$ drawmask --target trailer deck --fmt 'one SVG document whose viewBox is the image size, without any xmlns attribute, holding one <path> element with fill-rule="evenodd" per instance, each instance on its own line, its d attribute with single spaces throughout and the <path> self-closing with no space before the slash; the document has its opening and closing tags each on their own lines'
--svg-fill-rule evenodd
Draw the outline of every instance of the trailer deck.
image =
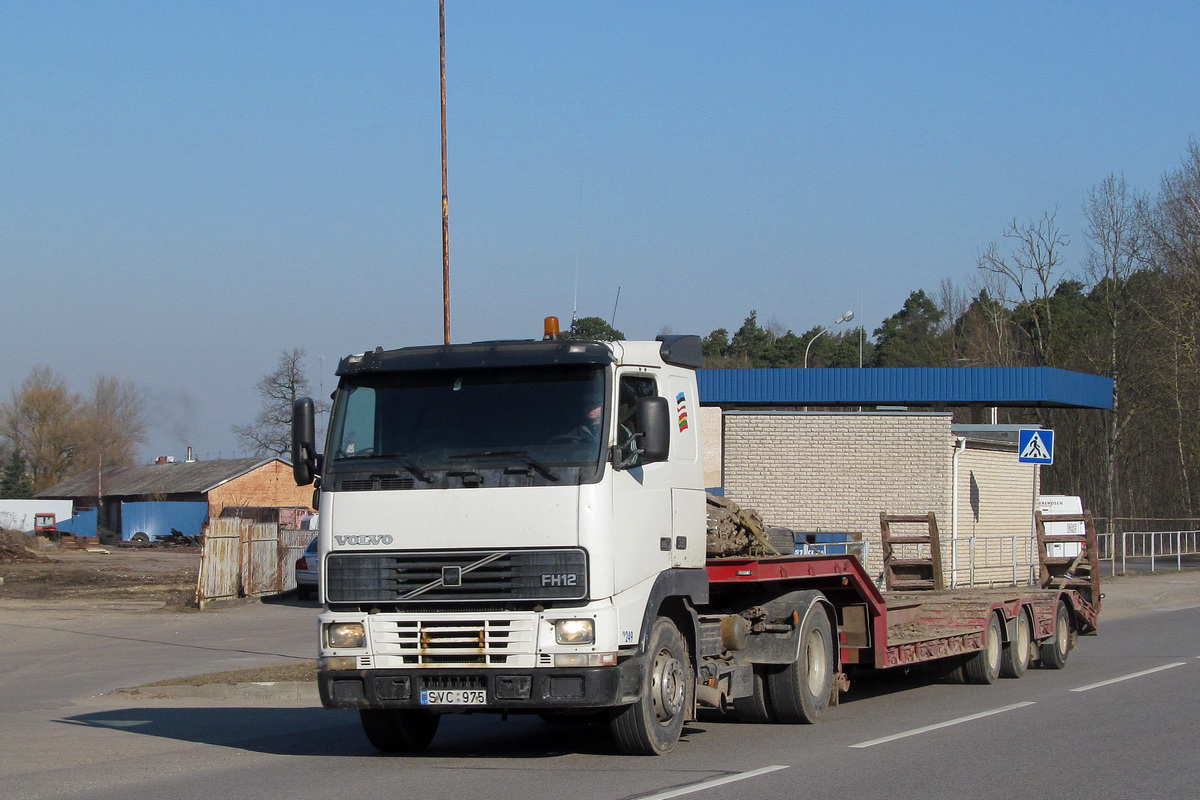
<svg viewBox="0 0 1200 800">
<path fill-rule="evenodd" d="M 813 589 L 821 590 L 837 611 L 842 665 L 860 664 L 880 668 L 903 666 L 977 652 L 988 648 L 987 633 L 992 617 L 1000 617 L 1006 642 L 1019 615 L 1026 614 L 1035 644 L 1054 637 L 1059 603 L 1066 603 L 1075 633 L 1095 634 L 1099 607 L 1076 588 L 1042 589 L 1035 587 L 966 588 L 882 593 L 855 557 L 842 555 L 800 555 L 757 559 L 739 558 L 710 560 L 707 566 L 712 594 L 719 600 L 723 592 L 759 583 L 766 591 Z"/>
</svg>

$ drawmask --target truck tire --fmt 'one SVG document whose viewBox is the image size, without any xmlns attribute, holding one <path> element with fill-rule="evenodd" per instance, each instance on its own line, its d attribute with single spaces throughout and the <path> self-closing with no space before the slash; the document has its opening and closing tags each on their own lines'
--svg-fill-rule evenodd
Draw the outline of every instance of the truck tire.
<svg viewBox="0 0 1200 800">
<path fill-rule="evenodd" d="M 796 661 L 767 675 L 768 698 L 776 719 L 784 724 L 815 723 L 828 706 L 833 689 L 835 656 L 836 651 L 828 616 L 820 605 L 814 604 L 809 608 L 801 627 L 799 653 Z"/>
<path fill-rule="evenodd" d="M 737 698 L 733 701 L 735 710 L 743 722 L 755 724 L 767 724 L 777 722 L 768 697 L 766 684 L 767 680 L 766 669 L 765 665 L 754 665 L 752 679 L 753 692 L 750 696 Z"/>
<path fill-rule="evenodd" d="M 986 685 L 993 684 L 1000 674 L 1003 651 L 1002 630 L 999 616 L 992 613 L 985 635 L 984 649 L 966 656 L 963 666 L 965 677 L 968 683 Z"/>
<path fill-rule="evenodd" d="M 1031 625 L 1027 614 L 1022 610 L 1014 621 L 1015 630 L 1011 640 L 1004 645 L 1000 673 L 1001 677 L 1010 678 L 1020 678 L 1025 672 L 1031 660 L 1032 646 Z"/>
<path fill-rule="evenodd" d="M 622 752 L 633 755 L 660 755 L 671 751 L 679 739 L 688 711 L 689 688 L 694 679 L 686 642 L 674 623 L 669 618 L 659 617 L 652 627 L 648 641 L 646 670 L 643 676 L 641 697 L 635 703 L 618 709 L 610 723 L 611 732 Z"/>
<path fill-rule="evenodd" d="M 147 533 L 141 532 L 136 532 L 130 537 L 130 541 L 138 543 L 149 543 L 150 539 Z"/>
<path fill-rule="evenodd" d="M 364 732 L 372 745 L 378 750 L 388 753 L 400 753 L 421 751 L 428 747 L 435 735 L 440 721 L 440 716 L 421 709 L 360 709 L 360 718 Z"/>
<path fill-rule="evenodd" d="M 1070 612 L 1066 603 L 1060 600 L 1056 609 L 1054 635 L 1039 646 L 1039 653 L 1040 667 L 1047 669 L 1062 670 L 1065 666 L 1070 648 L 1071 629 L 1070 620 Z"/>
</svg>

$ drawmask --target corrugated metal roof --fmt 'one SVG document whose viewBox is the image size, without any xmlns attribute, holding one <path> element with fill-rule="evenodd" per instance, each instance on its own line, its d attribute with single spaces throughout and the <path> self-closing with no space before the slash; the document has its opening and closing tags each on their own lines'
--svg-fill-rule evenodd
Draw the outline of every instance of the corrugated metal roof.
<svg viewBox="0 0 1200 800">
<path fill-rule="evenodd" d="M 186 462 L 107 469 L 102 472 L 102 489 L 105 497 L 122 497 L 152 495 L 204 494 L 218 486 L 270 462 L 283 459 L 257 457 L 253 458 Z M 38 494 L 38 498 L 52 499 L 57 498 L 94 497 L 97 492 L 97 473 L 93 470 L 63 482 Z"/>
<path fill-rule="evenodd" d="M 923 368 L 719 369 L 698 371 L 700 402 L 705 405 L 729 405 L 898 406 L 942 404 L 1011 407 L 1034 407 L 1038 406 L 1112 409 L 1113 379 L 1052 368 L 1034 367 L 1026 368 Z"/>
</svg>

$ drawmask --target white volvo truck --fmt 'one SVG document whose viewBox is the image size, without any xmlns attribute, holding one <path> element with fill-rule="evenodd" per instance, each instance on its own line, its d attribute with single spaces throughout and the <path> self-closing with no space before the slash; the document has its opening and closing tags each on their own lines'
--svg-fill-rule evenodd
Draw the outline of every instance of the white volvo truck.
<svg viewBox="0 0 1200 800">
<path fill-rule="evenodd" d="M 698 707 L 735 708 L 742 718 L 762 722 L 814 722 L 836 698 L 851 664 L 885 668 L 941 658 L 961 658 L 966 680 L 990 684 L 999 674 L 1019 675 L 1031 661 L 1061 668 L 1077 632 L 1094 632 L 1098 604 L 1074 588 L 968 597 L 959 592 L 934 615 L 937 593 L 886 601 L 853 555 L 820 555 L 706 560 L 706 507 L 695 370 L 702 365 L 698 336 L 665 336 L 652 343 L 561 340 L 555 318 L 547 318 L 545 339 L 377 350 L 343 358 L 324 453 L 316 452 L 312 400 L 296 401 L 293 426 L 294 467 L 298 484 L 318 483 L 321 614 L 319 618 L 319 689 L 325 707 L 358 709 L 367 738 L 383 752 L 426 748 L 446 713 L 525 713 L 606 718 L 623 752 L 656 755 L 670 751 Z M 912 620 L 919 616 L 943 620 L 914 639 Z"/>
</svg>

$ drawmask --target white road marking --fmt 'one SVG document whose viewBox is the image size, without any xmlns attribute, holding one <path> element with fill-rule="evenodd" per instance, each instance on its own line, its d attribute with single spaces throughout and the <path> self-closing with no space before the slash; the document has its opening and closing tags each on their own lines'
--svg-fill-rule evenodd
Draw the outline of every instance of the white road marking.
<svg viewBox="0 0 1200 800">
<path fill-rule="evenodd" d="M 1082 692 L 1116 683 L 1140 677 L 1173 668 L 1185 665 L 1187 662 L 1174 662 L 1162 666 L 1145 670 L 1076 688 L 1069 690 L 1073 692 Z"/>
<path fill-rule="evenodd" d="M 639 797 L 639 800 L 665 800 L 739 781 L 780 770 L 790 768 L 785 765 L 773 765 L 767 767 L 714 779 L 650 795 Z"/>
<path fill-rule="evenodd" d="M 1036 704 L 1032 701 L 1027 701 L 1007 706 L 927 726 L 856 744 L 849 746 L 853 748 L 866 748 L 929 732 L 1021 708 Z"/>
</svg>

